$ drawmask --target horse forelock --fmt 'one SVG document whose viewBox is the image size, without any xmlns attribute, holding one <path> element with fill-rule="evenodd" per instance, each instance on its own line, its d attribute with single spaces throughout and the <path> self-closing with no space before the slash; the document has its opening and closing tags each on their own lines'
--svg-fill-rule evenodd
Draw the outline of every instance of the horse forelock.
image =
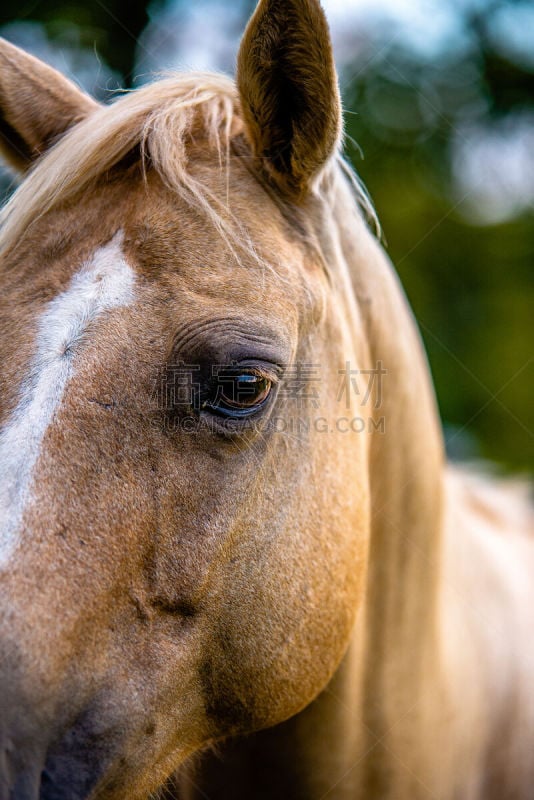
<svg viewBox="0 0 534 800">
<path fill-rule="evenodd" d="M 88 189 L 136 148 L 141 148 L 141 157 L 145 165 L 148 159 L 169 186 L 194 196 L 198 190 L 189 179 L 185 141 L 199 123 L 199 114 L 202 114 L 205 132 L 211 146 L 220 147 L 223 140 L 229 142 L 229 134 L 236 115 L 236 92 L 231 81 L 220 76 L 187 75 L 173 79 L 168 79 L 124 95 L 111 105 L 102 107 L 78 124 L 41 158 L 1 213 L 0 251 L 8 251 L 15 245 L 22 231 L 60 203 L 64 203 Z"/>
<path fill-rule="evenodd" d="M 219 198 L 203 180 L 196 178 L 191 167 L 190 145 L 196 140 L 216 155 L 221 170 L 229 170 L 230 154 L 234 141 L 244 139 L 244 127 L 236 85 L 229 77 L 210 73 L 188 73 L 167 78 L 125 94 L 112 104 L 101 107 L 69 131 L 50 151 L 40 158 L 33 169 L 0 213 L 0 253 L 4 254 L 15 248 L 23 233 L 48 212 L 87 191 L 131 153 L 137 150 L 144 173 L 148 167 L 154 168 L 167 187 L 204 215 L 221 235 L 232 250 L 243 248 L 260 260 L 239 222 L 232 216 L 227 197 Z M 337 151 L 316 178 L 315 191 L 322 196 L 328 195 L 333 172 L 343 172 L 351 184 L 356 202 L 371 225 L 379 233 L 379 223 L 371 201 L 359 177 L 343 158 Z M 278 196 L 278 205 L 286 202 Z"/>
</svg>

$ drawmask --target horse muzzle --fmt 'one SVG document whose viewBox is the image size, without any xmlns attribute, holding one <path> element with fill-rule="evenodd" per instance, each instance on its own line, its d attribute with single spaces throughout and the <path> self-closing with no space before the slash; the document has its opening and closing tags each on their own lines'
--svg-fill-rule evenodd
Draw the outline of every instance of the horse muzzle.
<svg viewBox="0 0 534 800">
<path fill-rule="evenodd" d="M 3 712 L 10 709 L 2 708 L 2 719 L 0 730 L 0 800 L 86 800 L 105 775 L 112 761 L 113 746 L 107 737 L 101 738 L 96 725 L 92 725 L 93 712 L 85 713 L 64 733 L 56 737 L 50 745 L 46 744 L 46 728 L 30 730 L 30 715 L 25 713 L 20 705 L 13 701 L 11 712 L 16 711 L 18 717 L 10 728 L 5 724 L 10 715 Z"/>
</svg>

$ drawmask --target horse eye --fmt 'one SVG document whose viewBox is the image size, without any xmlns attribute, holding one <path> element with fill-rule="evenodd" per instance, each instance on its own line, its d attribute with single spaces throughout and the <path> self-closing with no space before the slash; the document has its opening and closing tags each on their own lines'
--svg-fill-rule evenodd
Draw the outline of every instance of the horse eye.
<svg viewBox="0 0 534 800">
<path fill-rule="evenodd" d="M 245 417 L 257 412 L 267 401 L 271 393 L 273 384 L 269 378 L 255 372 L 240 370 L 230 371 L 226 370 L 219 375 L 211 392 L 211 396 L 205 401 L 204 406 L 216 413 L 230 417 Z"/>
</svg>

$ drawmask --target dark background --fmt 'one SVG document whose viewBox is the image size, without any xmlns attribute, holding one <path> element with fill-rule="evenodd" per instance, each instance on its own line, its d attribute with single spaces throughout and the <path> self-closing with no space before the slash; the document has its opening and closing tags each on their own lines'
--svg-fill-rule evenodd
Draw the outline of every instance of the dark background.
<svg viewBox="0 0 534 800">
<path fill-rule="evenodd" d="M 455 457 L 493 460 L 506 469 L 532 469 L 533 428 L 534 202 L 534 19 L 531 2 L 450 0 L 449 11 L 455 13 L 454 32 L 436 48 L 396 30 L 394 21 L 373 14 L 344 32 L 341 77 L 349 138 L 347 151 L 371 193 L 381 221 L 390 255 L 397 267 L 417 317 L 429 355 L 450 452 Z M 142 82 L 154 65 L 153 51 L 179 50 L 196 35 L 202 40 L 206 34 L 201 22 L 194 28 L 185 24 L 193 12 L 202 20 L 212 14 L 214 0 L 175 0 L 172 4 L 131 0 L 109 0 L 83 3 L 58 0 L 3 0 L 0 9 L 0 33 L 50 62 L 104 100 L 115 90 Z M 237 0 L 233 5 L 221 4 L 226 20 L 227 53 L 221 57 L 222 66 L 230 69 L 240 31 L 255 3 Z M 524 45 L 526 25 L 531 24 L 530 53 Z"/>
</svg>

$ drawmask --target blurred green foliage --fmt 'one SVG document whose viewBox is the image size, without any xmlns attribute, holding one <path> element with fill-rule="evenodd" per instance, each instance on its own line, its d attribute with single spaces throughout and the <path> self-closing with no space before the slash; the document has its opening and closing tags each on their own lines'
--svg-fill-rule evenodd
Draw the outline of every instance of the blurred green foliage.
<svg viewBox="0 0 534 800">
<path fill-rule="evenodd" d="M 534 61 L 514 56 L 500 47 L 494 23 L 505 6 L 521 6 L 521 0 L 486 0 L 482 3 L 459 3 L 464 43 L 432 58 L 414 48 L 399 45 L 395 37 L 365 43 L 368 50 L 354 53 L 354 67 L 342 77 L 349 135 L 360 145 L 364 160 L 356 148 L 350 153 L 374 200 L 387 240 L 389 253 L 399 271 L 425 340 L 451 453 L 461 457 L 488 458 L 508 468 L 532 469 L 533 409 L 534 218 L 532 205 L 524 204 L 496 223 L 476 218 L 476 194 L 459 191 L 455 149 L 469 127 L 483 130 L 505 119 L 534 112 Z M 96 50 L 126 87 L 134 81 L 137 40 L 151 15 L 158 13 L 158 3 L 147 4 L 142 0 L 99 0 L 83 3 L 65 0 L 3 0 L 0 9 L 0 26 L 15 19 L 42 22 L 52 43 L 62 44 L 66 31 L 76 29 L 79 46 Z M 244 17 L 255 3 L 243 3 Z"/>
<path fill-rule="evenodd" d="M 489 32 L 492 17 L 504 3 L 487 3 L 479 14 L 465 15 L 464 28 L 470 32 L 469 45 L 454 55 L 429 63 L 413 52 L 394 45 L 376 50 L 380 55 L 355 71 L 356 76 L 345 83 L 346 108 L 356 111 L 347 115 L 347 131 L 358 143 L 364 156 L 363 161 L 355 151 L 353 159 L 376 204 L 390 252 L 420 325 L 430 361 L 450 452 L 460 457 L 492 459 L 506 467 L 532 469 L 534 417 L 533 412 L 534 364 L 534 216 L 531 204 L 503 222 L 479 224 L 473 221 L 469 193 L 457 195 L 453 172 L 453 144 L 470 123 L 489 127 L 505 115 L 534 109 L 534 66 L 510 61 L 495 51 Z"/>
<path fill-rule="evenodd" d="M 137 41 L 148 20 L 147 11 L 147 4 L 145 0 L 112 0 L 83 2 L 78 0 L 7 0 L 2 0 L 0 7 L 0 26 L 15 20 L 42 22 L 50 39 L 60 45 L 69 31 L 74 30 L 79 33 L 78 45 L 95 51 L 102 55 L 107 64 L 123 77 L 123 85 L 130 86 L 132 82 Z"/>
</svg>

